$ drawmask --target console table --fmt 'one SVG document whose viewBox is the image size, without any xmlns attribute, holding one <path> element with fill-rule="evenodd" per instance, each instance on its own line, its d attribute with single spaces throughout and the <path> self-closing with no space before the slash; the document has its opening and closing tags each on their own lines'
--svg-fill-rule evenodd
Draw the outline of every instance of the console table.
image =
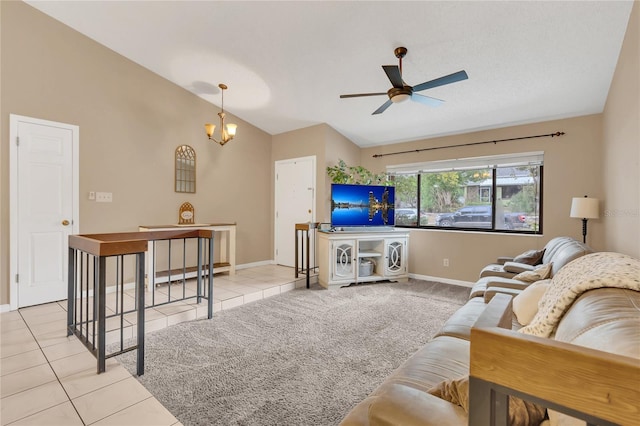
<svg viewBox="0 0 640 426">
<path fill-rule="evenodd" d="M 210 223 L 208 224 L 168 225 L 139 226 L 139 231 L 161 231 L 183 229 L 202 229 L 214 231 L 214 240 L 221 242 L 218 250 L 219 256 L 219 262 L 213 263 L 214 273 L 227 272 L 231 275 L 235 275 L 236 265 L 236 223 Z M 179 276 L 182 278 L 183 270 L 182 268 L 169 271 L 155 271 L 156 266 L 156 261 L 155 246 L 151 240 L 148 245 L 146 268 L 147 277 L 151 282 L 152 271 L 155 272 L 155 284 L 160 283 L 167 282 L 170 276 Z M 193 278 L 198 274 L 196 265 L 186 268 L 186 278 Z"/>
<path fill-rule="evenodd" d="M 408 247 L 409 231 L 403 230 L 387 230 L 383 231 L 333 232 L 318 231 L 319 283 L 326 288 L 336 288 L 349 285 L 352 283 L 369 282 L 385 280 L 404 281 L 408 280 Z"/>
</svg>

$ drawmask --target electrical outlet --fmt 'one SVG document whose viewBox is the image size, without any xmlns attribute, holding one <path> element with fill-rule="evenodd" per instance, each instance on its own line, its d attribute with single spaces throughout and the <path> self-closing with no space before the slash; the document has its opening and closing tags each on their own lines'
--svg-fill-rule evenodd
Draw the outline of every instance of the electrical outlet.
<svg viewBox="0 0 640 426">
<path fill-rule="evenodd" d="M 96 202 L 109 202 L 109 203 L 113 201 L 112 194 L 113 193 L 107 192 L 96 192 Z"/>
<path fill-rule="evenodd" d="M 448 258 L 444 258 L 443 261 L 443 266 L 445 267 L 449 267 L 449 260 Z"/>
<path fill-rule="evenodd" d="M 96 197 L 96 195 L 95 191 L 90 191 L 88 195 L 88 199 L 92 201 L 95 201 Z"/>
</svg>

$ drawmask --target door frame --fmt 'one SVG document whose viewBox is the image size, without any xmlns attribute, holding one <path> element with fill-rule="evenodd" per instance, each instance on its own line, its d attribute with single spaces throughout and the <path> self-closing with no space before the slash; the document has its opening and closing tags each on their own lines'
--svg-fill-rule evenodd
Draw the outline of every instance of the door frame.
<svg viewBox="0 0 640 426">
<path fill-rule="evenodd" d="M 311 160 L 312 166 L 312 182 L 313 186 L 312 203 L 312 217 L 311 221 L 314 222 L 316 218 L 317 194 L 317 159 L 315 155 L 302 157 L 285 159 L 281 160 L 275 160 L 274 165 L 274 229 L 273 263 L 277 264 L 278 234 L 278 219 L 277 214 L 278 210 L 278 206 L 276 202 L 278 199 L 278 189 L 277 178 L 278 165 L 283 164 Z"/>
<path fill-rule="evenodd" d="M 10 114 L 10 133 L 9 137 L 10 153 L 9 177 L 10 195 L 10 233 L 9 250 L 10 254 L 9 273 L 10 310 L 18 310 L 18 284 L 15 278 L 18 273 L 18 225 L 19 221 L 18 214 L 18 180 L 19 176 L 17 139 L 18 135 L 18 126 L 20 122 L 61 128 L 71 130 L 72 134 L 72 216 L 72 234 L 77 234 L 79 230 L 79 126 L 14 114 Z"/>
</svg>

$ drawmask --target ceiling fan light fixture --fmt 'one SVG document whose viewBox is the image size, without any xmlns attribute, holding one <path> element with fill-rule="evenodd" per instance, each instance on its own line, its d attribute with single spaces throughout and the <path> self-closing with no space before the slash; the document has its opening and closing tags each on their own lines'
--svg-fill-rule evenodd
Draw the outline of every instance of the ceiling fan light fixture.
<svg viewBox="0 0 640 426">
<path fill-rule="evenodd" d="M 410 99 L 412 95 L 403 93 L 402 94 L 398 94 L 392 97 L 391 100 L 394 103 L 401 103 L 406 101 Z"/>
<path fill-rule="evenodd" d="M 412 88 L 408 86 L 401 87 L 395 87 L 391 88 L 388 92 L 389 99 L 394 103 L 401 103 L 406 101 L 410 99 L 412 94 Z"/>
<path fill-rule="evenodd" d="M 415 86 L 410 86 L 406 84 L 402 77 L 402 59 L 407 55 L 407 49 L 404 47 L 399 47 L 394 50 L 394 55 L 398 58 L 399 62 L 398 66 L 392 65 L 383 65 L 382 67 L 392 85 L 392 87 L 386 93 L 389 99 L 371 114 L 374 115 L 380 114 L 387 110 L 392 104 L 401 103 L 410 99 L 423 104 L 434 107 L 440 106 L 444 101 L 440 99 L 434 98 L 416 93 L 425 90 L 446 85 L 468 79 L 468 75 L 464 70 L 421 83 Z M 340 95 L 340 98 L 349 98 L 384 95 L 384 93 L 366 93 L 348 94 Z"/>
</svg>

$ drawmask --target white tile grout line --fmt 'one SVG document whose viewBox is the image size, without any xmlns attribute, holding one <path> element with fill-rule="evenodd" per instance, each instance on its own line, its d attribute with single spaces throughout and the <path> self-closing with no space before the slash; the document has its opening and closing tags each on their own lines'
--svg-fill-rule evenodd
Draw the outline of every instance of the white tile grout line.
<svg viewBox="0 0 640 426">
<path fill-rule="evenodd" d="M 60 378 L 55 370 L 51 365 L 51 362 L 43 350 L 38 339 L 27 322 L 22 313 L 18 310 L 21 318 L 27 328 L 38 346 L 39 349 L 46 360 L 49 367 L 52 371 L 55 377 L 66 396 L 68 400 L 71 404 L 79 419 L 86 425 L 86 424 L 80 415 L 67 391 L 61 382 Z M 56 405 L 49 407 L 39 411 L 20 418 L 14 420 L 14 422 L 39 413 L 54 407 L 61 404 L 56 404 Z M 58 301 L 53 303 L 58 304 Z"/>
</svg>

